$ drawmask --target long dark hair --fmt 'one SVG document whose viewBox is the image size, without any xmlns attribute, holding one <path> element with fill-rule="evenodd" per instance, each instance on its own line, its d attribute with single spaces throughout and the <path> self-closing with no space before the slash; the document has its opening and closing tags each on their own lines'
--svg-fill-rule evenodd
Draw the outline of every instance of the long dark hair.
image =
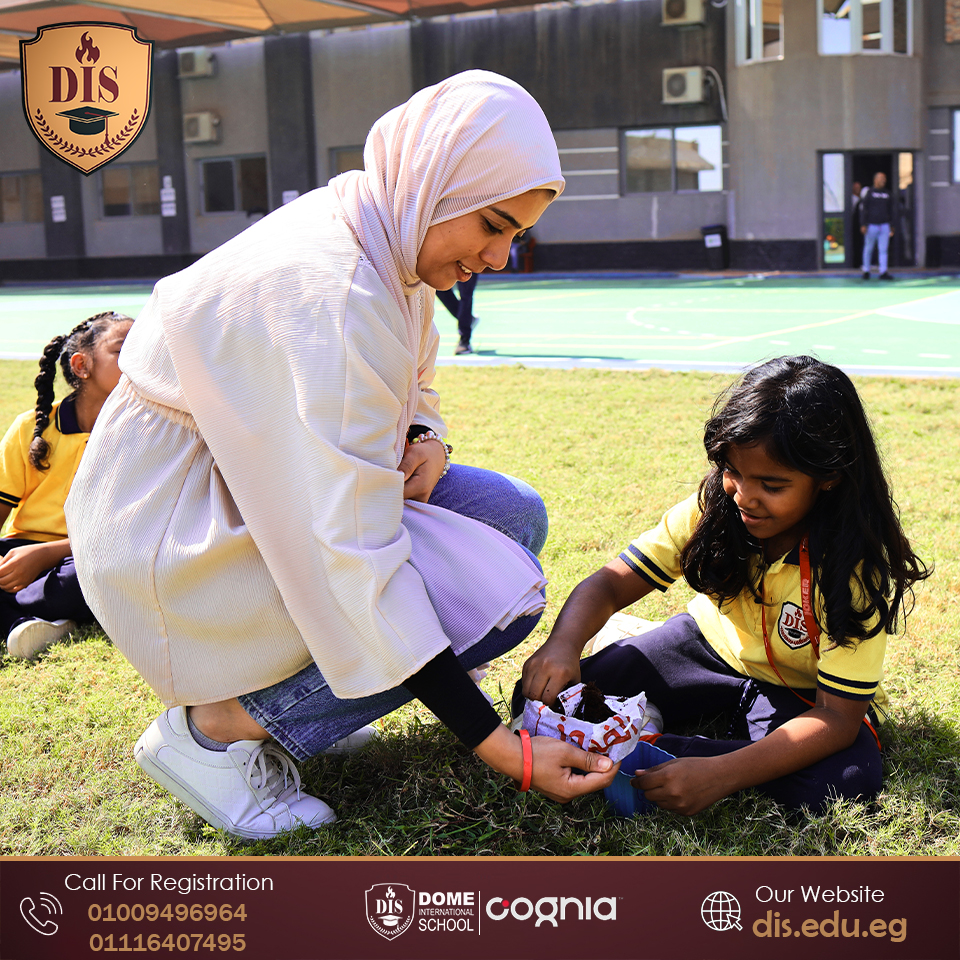
<svg viewBox="0 0 960 960">
<path fill-rule="evenodd" d="M 55 396 L 54 387 L 58 361 L 65 381 L 72 389 L 70 396 L 75 396 L 84 382 L 73 370 L 70 360 L 75 353 L 91 353 L 97 342 L 115 323 L 132 322 L 132 318 L 112 311 L 97 314 L 86 319 L 67 334 L 54 337 L 45 347 L 39 363 L 40 370 L 33 384 L 37 390 L 36 415 L 36 424 L 29 452 L 30 463 L 37 470 L 48 470 L 49 443 L 41 436 L 48 426 Z"/>
<path fill-rule="evenodd" d="M 702 515 L 694 534 L 681 553 L 681 565 L 688 585 L 722 604 L 747 590 L 760 601 L 761 564 L 750 562 L 762 547 L 747 531 L 731 498 L 723 490 L 723 469 L 730 446 L 762 445 L 769 457 L 818 481 L 840 478 L 830 490 L 821 491 L 808 518 L 813 587 L 821 596 L 826 612 L 826 630 L 834 644 L 851 646 L 882 631 L 895 632 L 901 611 L 904 616 L 913 608 L 913 584 L 932 573 L 913 551 L 902 530 L 869 423 L 853 383 L 841 370 L 809 356 L 776 358 L 750 370 L 717 399 L 704 431 L 704 444 L 711 467 L 698 488 Z"/>
</svg>

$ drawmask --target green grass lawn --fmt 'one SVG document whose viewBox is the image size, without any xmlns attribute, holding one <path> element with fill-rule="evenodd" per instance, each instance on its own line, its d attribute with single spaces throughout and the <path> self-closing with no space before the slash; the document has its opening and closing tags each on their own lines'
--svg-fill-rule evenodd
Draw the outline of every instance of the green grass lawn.
<svg viewBox="0 0 960 960">
<path fill-rule="evenodd" d="M 408 707 L 382 720 L 383 739 L 355 757 L 313 760 L 300 766 L 306 788 L 335 806 L 341 821 L 314 834 L 304 830 L 270 842 L 245 844 L 212 829 L 142 774 L 132 759 L 132 744 L 162 708 L 152 693 L 96 627 L 29 664 L 4 658 L 0 670 L 0 853 L 8 855 L 749 855 L 960 855 L 960 560 L 960 380 L 858 380 L 881 444 L 908 535 L 936 573 L 921 588 L 906 633 L 890 639 L 886 680 L 894 717 L 884 728 L 885 789 L 875 804 L 836 803 L 821 817 L 787 812 L 752 791 L 726 799 L 694 819 L 661 813 L 629 821 L 613 816 L 599 794 L 561 807 L 534 794 L 518 795 L 509 780 L 490 773 L 421 708 Z M 445 367 L 437 380 L 457 460 L 522 476 L 542 492 L 551 517 L 551 533 L 541 558 L 550 581 L 547 611 L 537 631 L 523 646 L 496 663 L 484 686 L 503 705 L 526 657 L 542 642 L 569 590 L 696 486 L 704 466 L 700 432 L 713 398 L 730 378 L 703 374 Z M 32 405 L 33 363 L 0 360 L 0 423 Z M 646 598 L 631 613 L 659 620 L 684 608 L 690 593 L 679 584 L 668 595 Z"/>
</svg>

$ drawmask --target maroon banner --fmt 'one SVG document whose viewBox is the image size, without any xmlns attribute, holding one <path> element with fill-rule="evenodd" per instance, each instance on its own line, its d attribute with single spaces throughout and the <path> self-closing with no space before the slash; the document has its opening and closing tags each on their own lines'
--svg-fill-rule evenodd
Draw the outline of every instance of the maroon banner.
<svg viewBox="0 0 960 960">
<path fill-rule="evenodd" d="M 721 960 L 839 958 L 846 960 L 960 960 L 960 861 L 943 859 L 539 858 L 284 859 L 264 858 L 196 859 L 9 859 L 0 862 L 0 959 L 5 960 L 57 960 L 133 954 L 161 957 L 244 955 L 251 960 L 480 960 L 543 957 L 552 960 L 664 960 L 709 957 Z"/>
</svg>

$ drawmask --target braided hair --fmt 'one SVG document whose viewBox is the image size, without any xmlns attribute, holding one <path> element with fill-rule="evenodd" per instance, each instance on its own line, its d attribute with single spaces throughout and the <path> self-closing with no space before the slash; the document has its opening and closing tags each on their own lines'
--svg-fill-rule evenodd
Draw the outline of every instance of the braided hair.
<svg viewBox="0 0 960 960">
<path fill-rule="evenodd" d="M 50 423 L 50 415 L 54 399 L 54 385 L 58 360 L 64 378 L 72 390 L 71 396 L 75 397 L 83 382 L 71 367 L 71 357 L 76 353 L 90 353 L 103 335 L 115 324 L 121 322 L 132 322 L 132 318 L 113 311 L 106 311 L 87 318 L 67 334 L 54 337 L 45 347 L 39 363 L 40 371 L 34 382 L 37 393 L 35 430 L 29 451 L 29 459 L 32 466 L 38 470 L 48 470 L 49 443 L 41 436 Z"/>
</svg>

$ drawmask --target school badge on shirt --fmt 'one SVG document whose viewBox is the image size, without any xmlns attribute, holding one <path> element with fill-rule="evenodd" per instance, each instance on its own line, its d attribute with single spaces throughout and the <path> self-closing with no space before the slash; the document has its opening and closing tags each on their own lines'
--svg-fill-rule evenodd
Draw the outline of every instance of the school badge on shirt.
<svg viewBox="0 0 960 960">
<path fill-rule="evenodd" d="M 782 606 L 777 625 L 778 633 L 782 641 L 790 648 L 796 650 L 810 642 L 805 626 L 802 608 L 786 600 Z"/>
<path fill-rule="evenodd" d="M 21 42 L 22 101 L 27 121 L 42 145 L 58 157 L 87 175 L 120 155 L 133 144 L 146 122 L 151 100 L 152 43 L 138 38 L 135 27 L 97 22 L 81 22 L 40 26 L 35 38 Z"/>
</svg>

